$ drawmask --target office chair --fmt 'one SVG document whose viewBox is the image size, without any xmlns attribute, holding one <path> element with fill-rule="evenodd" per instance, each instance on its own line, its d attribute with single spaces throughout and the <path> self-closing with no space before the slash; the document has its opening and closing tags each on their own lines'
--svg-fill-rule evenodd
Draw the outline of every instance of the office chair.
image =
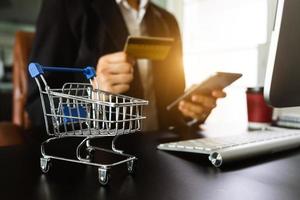
<svg viewBox="0 0 300 200">
<path fill-rule="evenodd" d="M 7 146 L 19 144 L 24 142 L 24 134 L 30 127 L 30 121 L 27 113 L 25 109 L 28 87 L 28 82 L 27 84 L 28 76 L 27 67 L 28 63 L 34 36 L 34 33 L 27 32 L 21 31 L 17 31 L 15 38 L 15 42 L 13 52 L 13 103 L 12 122 L 0 122 L 0 146 Z"/>
<path fill-rule="evenodd" d="M 13 115 L 13 123 L 25 129 L 26 130 L 30 128 L 30 123 L 29 119 L 28 114 L 25 109 L 26 102 L 28 89 L 28 63 L 34 36 L 34 33 L 21 31 L 18 31 L 16 34 L 13 56 L 13 112 L 12 117 Z"/>
</svg>

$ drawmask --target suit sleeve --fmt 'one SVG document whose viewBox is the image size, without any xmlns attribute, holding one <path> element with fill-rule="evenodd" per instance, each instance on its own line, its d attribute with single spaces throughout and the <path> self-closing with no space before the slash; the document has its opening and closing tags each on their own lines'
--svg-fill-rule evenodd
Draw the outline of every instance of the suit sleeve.
<svg viewBox="0 0 300 200">
<path fill-rule="evenodd" d="M 174 47 L 174 51 L 172 57 L 174 59 L 175 67 L 176 65 L 174 72 L 175 73 L 177 78 L 176 80 L 178 83 L 177 87 L 176 96 L 181 96 L 179 95 L 183 94 L 185 87 L 185 78 L 183 61 L 183 57 L 182 42 L 180 30 L 177 22 L 175 18 L 173 17 L 171 21 L 171 24 L 173 36 L 175 39 Z"/>
<path fill-rule="evenodd" d="M 77 56 L 78 48 L 78 39 L 71 29 L 68 12 L 66 4 L 66 0 L 44 0 L 40 12 L 36 27 L 36 32 L 31 54 L 30 62 L 36 62 L 46 66 L 73 66 Z M 44 126 L 44 121 L 39 92 L 36 82 L 29 76 L 28 87 L 27 110 L 32 124 L 34 128 Z M 71 75 L 65 74 L 52 74 L 50 73 L 45 75 L 48 85 L 52 88 L 60 88 L 64 82 L 73 80 L 72 79 Z"/>
<path fill-rule="evenodd" d="M 155 62 L 155 67 L 153 68 L 155 76 L 155 82 L 157 105 L 159 115 L 160 129 L 166 129 L 172 126 L 175 127 L 184 126 L 184 122 L 178 109 L 173 109 L 169 112 L 166 108 L 169 104 L 175 100 L 184 93 L 185 83 L 184 68 L 183 70 L 182 50 L 181 37 L 178 24 L 174 16 L 171 14 L 157 7 L 154 7 L 160 11 L 162 17 L 158 19 L 160 27 L 156 28 L 162 32 L 162 37 L 169 37 L 174 38 L 174 42 L 172 47 L 167 57 L 164 61 Z M 157 25 L 155 22 L 153 26 Z"/>
<path fill-rule="evenodd" d="M 169 69 L 172 76 L 170 76 L 170 85 L 173 89 L 172 88 L 172 93 L 169 100 L 167 104 L 168 105 L 184 93 L 185 87 L 185 78 L 183 61 L 183 57 L 182 42 L 180 30 L 177 22 L 174 16 L 171 16 L 169 20 L 169 24 L 172 36 L 174 39 L 173 49 L 170 53 L 170 57 L 172 61 L 172 67 Z M 186 125 L 185 121 L 178 109 L 173 109 L 167 113 L 169 120 L 169 126 L 180 127 L 182 127 Z"/>
<path fill-rule="evenodd" d="M 177 93 L 174 95 L 178 97 L 181 96 L 184 92 L 185 88 L 185 84 L 183 58 L 182 42 L 179 27 L 175 18 L 173 16 L 173 20 L 171 20 L 172 33 L 174 33 L 175 42 L 174 46 L 175 51 L 173 56 L 176 60 L 175 63 L 177 63 L 176 68 L 176 70 L 174 70 L 174 74 L 175 72 L 177 78 L 176 81 L 178 81 L 175 93 Z M 177 126 L 186 126 L 194 129 L 197 130 L 199 129 L 199 125 L 203 123 L 193 119 L 189 117 L 184 117 L 180 111 L 176 110 L 174 111 L 174 116 L 177 116 L 177 121 L 173 119 L 173 121 L 176 121 Z"/>
</svg>

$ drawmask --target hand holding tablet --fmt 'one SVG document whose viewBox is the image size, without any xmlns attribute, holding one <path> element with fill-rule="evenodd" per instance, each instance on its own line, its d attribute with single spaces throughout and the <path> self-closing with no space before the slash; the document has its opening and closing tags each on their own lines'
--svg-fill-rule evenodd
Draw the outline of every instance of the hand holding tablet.
<svg viewBox="0 0 300 200">
<path fill-rule="evenodd" d="M 185 100 L 189 101 L 191 97 L 195 94 L 201 94 L 210 96 L 213 91 L 216 90 L 221 90 L 228 86 L 238 79 L 243 75 L 238 73 L 217 72 L 217 73 L 207 79 L 201 83 L 199 84 L 194 85 L 190 88 L 181 96 L 177 99 L 167 106 L 167 110 L 170 110 L 177 106 L 180 101 Z"/>
</svg>

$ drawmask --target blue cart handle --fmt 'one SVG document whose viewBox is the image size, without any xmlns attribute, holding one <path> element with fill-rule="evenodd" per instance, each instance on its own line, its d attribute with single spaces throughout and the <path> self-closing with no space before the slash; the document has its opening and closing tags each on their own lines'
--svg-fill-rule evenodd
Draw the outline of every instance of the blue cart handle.
<svg viewBox="0 0 300 200">
<path fill-rule="evenodd" d="M 43 72 L 64 72 L 79 73 L 83 73 L 88 80 L 89 80 L 95 77 L 96 75 L 95 70 L 93 67 L 77 68 L 58 67 L 50 67 L 41 65 L 37 63 L 30 63 L 28 67 L 29 72 L 32 78 L 34 78 L 43 74 L 45 73 Z"/>
</svg>

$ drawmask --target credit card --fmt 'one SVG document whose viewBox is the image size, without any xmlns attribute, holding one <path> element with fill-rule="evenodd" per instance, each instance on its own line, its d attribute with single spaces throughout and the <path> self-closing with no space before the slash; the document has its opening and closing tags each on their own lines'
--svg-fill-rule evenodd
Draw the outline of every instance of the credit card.
<svg viewBox="0 0 300 200">
<path fill-rule="evenodd" d="M 124 50 L 126 53 L 135 58 L 140 59 L 146 59 L 162 61 L 166 58 L 169 52 L 172 47 L 174 40 L 173 38 L 153 37 L 143 37 L 129 36 L 125 45 Z"/>
</svg>

